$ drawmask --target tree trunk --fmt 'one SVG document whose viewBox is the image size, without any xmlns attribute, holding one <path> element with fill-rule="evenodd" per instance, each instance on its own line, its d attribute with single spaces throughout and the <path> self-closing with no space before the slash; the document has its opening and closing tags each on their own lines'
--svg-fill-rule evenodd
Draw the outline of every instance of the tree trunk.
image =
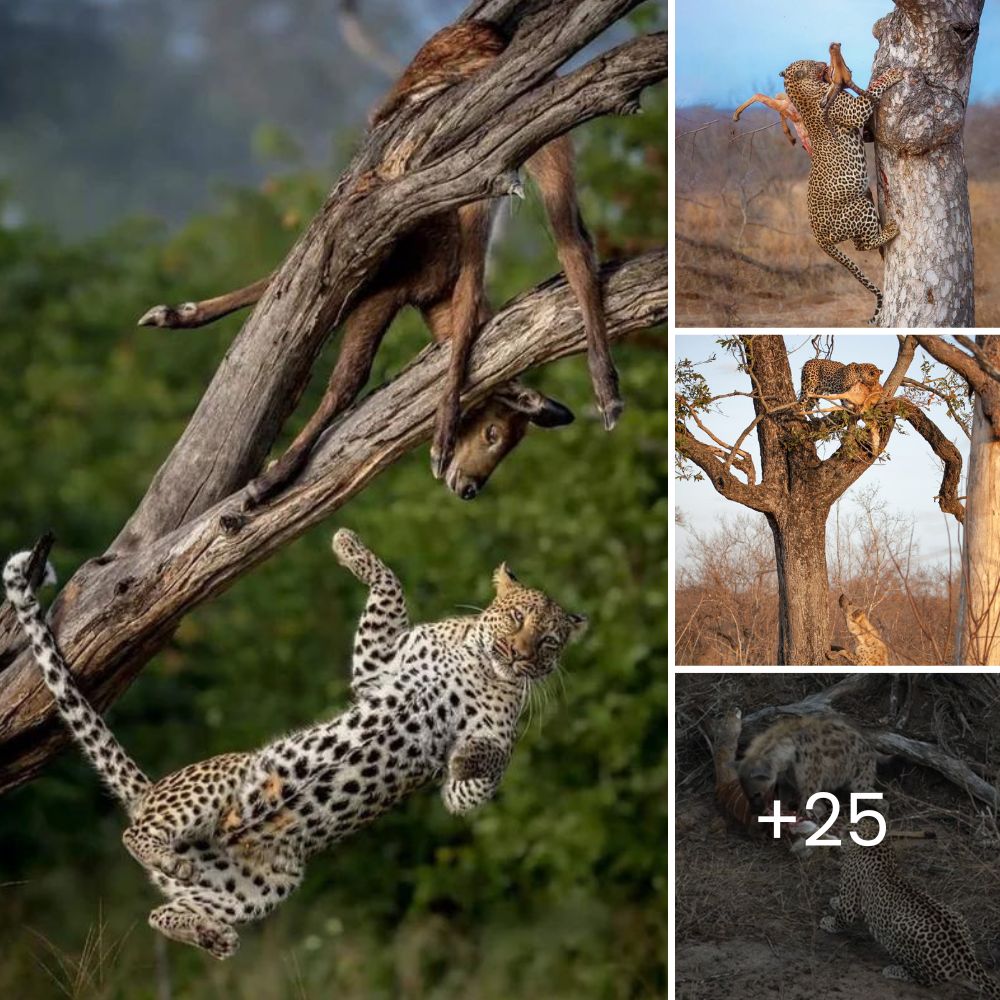
<svg viewBox="0 0 1000 1000">
<path fill-rule="evenodd" d="M 962 664 L 1000 666 L 1000 444 L 990 419 L 984 411 L 983 400 L 976 394 L 968 475 L 961 589 L 956 635 L 957 649 L 956 662 Z M 980 336 L 977 340 L 980 347 L 994 365 L 1000 366 L 1000 340 L 991 336 Z"/>
<path fill-rule="evenodd" d="M 830 637 L 828 605 L 828 581 L 825 527 L 830 508 L 812 503 L 796 503 L 794 498 L 779 515 L 766 515 L 774 537 L 779 591 L 779 641 L 776 665 L 825 665 Z"/>
<path fill-rule="evenodd" d="M 876 154 L 879 206 L 883 222 L 893 219 L 899 224 L 900 234 L 886 246 L 882 327 L 958 327 L 974 325 L 973 250 L 963 132 L 974 54 L 984 0 L 896 0 L 896 9 L 875 24 L 873 32 L 880 44 L 873 63 L 872 78 L 893 67 L 905 67 L 905 79 L 885 94 L 876 115 Z"/>
</svg>

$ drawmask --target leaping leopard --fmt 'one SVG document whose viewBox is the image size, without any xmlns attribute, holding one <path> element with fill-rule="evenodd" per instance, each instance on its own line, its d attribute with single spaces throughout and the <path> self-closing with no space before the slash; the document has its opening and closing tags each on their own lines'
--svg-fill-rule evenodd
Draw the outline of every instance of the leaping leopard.
<svg viewBox="0 0 1000 1000">
<path fill-rule="evenodd" d="M 151 912 L 149 923 L 168 937 L 201 948 L 221 960 L 233 954 L 240 943 L 234 925 L 263 918 L 300 884 L 307 858 L 372 821 L 413 791 L 443 775 L 442 797 L 448 810 L 462 814 L 493 797 L 516 743 L 518 718 L 530 684 L 556 669 L 563 648 L 586 628 L 586 617 L 566 612 L 542 592 L 522 586 L 504 564 L 494 574 L 496 597 L 482 614 L 411 626 L 402 588 L 395 574 L 350 532 L 342 529 L 333 538 L 337 559 L 370 589 L 356 633 L 352 666 L 352 705 L 336 717 L 275 740 L 259 750 L 221 755 L 186 767 L 153 784 L 131 759 L 99 715 L 81 695 L 53 637 L 26 575 L 31 553 L 13 555 L 3 571 L 6 594 L 28 636 L 44 678 L 71 733 L 128 812 L 131 823 L 122 837 L 125 845 L 169 901 Z"/>
</svg>

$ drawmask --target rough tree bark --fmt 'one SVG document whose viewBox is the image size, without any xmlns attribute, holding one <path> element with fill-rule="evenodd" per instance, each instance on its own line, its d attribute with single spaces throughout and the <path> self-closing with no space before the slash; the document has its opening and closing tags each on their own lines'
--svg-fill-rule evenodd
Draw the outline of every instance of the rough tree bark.
<svg viewBox="0 0 1000 1000">
<path fill-rule="evenodd" d="M 872 32 L 880 43 L 873 62 L 872 78 L 892 67 L 905 67 L 905 79 L 880 100 L 876 125 L 879 205 L 883 220 L 891 217 L 899 224 L 900 234 L 886 246 L 882 328 L 957 327 L 974 326 L 973 247 L 963 135 L 973 61 L 984 0 L 895 0 L 896 9 L 876 23 Z"/>
<path fill-rule="evenodd" d="M 539 146 L 580 123 L 601 114 L 635 111 L 640 89 L 667 76 L 666 33 L 632 39 L 565 76 L 553 77 L 554 70 L 640 0 L 477 0 L 462 15 L 494 18 L 512 34 L 511 46 L 491 68 L 442 97 L 402 112 L 368 137 L 235 339 L 183 434 L 108 554 L 86 562 L 66 584 L 53 606 L 51 622 L 82 687 L 99 709 L 111 703 L 170 636 L 181 617 L 348 500 L 392 461 L 428 437 L 447 358 L 447 348 L 429 347 L 396 380 L 359 403 L 328 433 L 295 485 L 251 514 L 242 512 L 242 488 L 257 471 L 306 384 L 314 358 L 339 318 L 402 233 L 441 209 L 508 191 L 516 167 Z M 464 401 L 472 405 L 492 388 L 531 367 L 586 348 L 577 307 L 562 279 L 517 299 L 487 326 L 474 349 Z M 0 611 L 0 792 L 34 776 L 65 738 L 51 716 L 51 702 L 6 608 Z M 665 250 L 603 269 L 604 303 L 611 338 L 666 321 L 667 273 Z"/>
<path fill-rule="evenodd" d="M 974 341 L 961 335 L 955 336 L 958 342 L 969 349 L 969 354 L 941 337 L 917 335 L 917 342 L 936 360 L 950 367 L 965 379 L 974 395 L 974 412 L 968 477 L 966 489 L 968 513 L 964 527 L 960 602 L 957 609 L 955 662 L 960 664 L 1000 666 L 1000 337 L 979 334 Z"/>
<path fill-rule="evenodd" d="M 965 513 L 956 496 L 962 461 L 960 453 L 925 414 L 907 400 L 893 398 L 917 349 L 915 337 L 904 337 L 893 370 L 885 380 L 882 401 L 866 413 L 863 427 L 859 416 L 846 411 L 823 418 L 836 421 L 843 432 L 840 446 L 830 457 L 820 460 L 816 442 L 817 422 L 808 425 L 794 403 L 796 398 L 784 339 L 779 334 L 741 337 L 754 394 L 755 422 L 747 431 L 756 430 L 761 459 L 761 483 L 743 482 L 733 474 L 734 454 L 742 439 L 729 449 L 704 444 L 681 421 L 676 428 L 676 450 L 701 468 L 719 494 L 764 514 L 774 536 L 779 592 L 779 629 L 776 665 L 824 665 L 830 648 L 829 588 L 826 557 L 826 523 L 833 504 L 875 462 L 888 443 L 897 417 L 907 420 L 944 462 L 945 469 L 937 500 L 941 508 L 961 521 Z"/>
</svg>

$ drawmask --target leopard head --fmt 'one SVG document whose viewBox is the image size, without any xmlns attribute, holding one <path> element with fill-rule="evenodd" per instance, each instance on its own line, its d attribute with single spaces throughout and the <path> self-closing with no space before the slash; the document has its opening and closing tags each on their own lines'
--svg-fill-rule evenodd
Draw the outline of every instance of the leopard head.
<svg viewBox="0 0 1000 1000">
<path fill-rule="evenodd" d="M 817 100 L 825 93 L 829 68 L 825 62 L 810 60 L 799 60 L 792 63 L 778 74 L 785 80 L 785 90 L 788 96 L 796 105 L 801 113 L 803 109 L 800 105 L 808 96 L 815 94 Z"/>
<path fill-rule="evenodd" d="M 582 635 L 588 624 L 587 616 L 567 612 L 540 591 L 523 586 L 506 565 L 502 564 L 494 573 L 495 598 L 482 614 L 480 621 L 484 645 L 494 671 L 500 678 L 510 681 L 536 680 L 549 674 L 557 667 L 561 653 L 567 644 Z"/>
<path fill-rule="evenodd" d="M 868 363 L 863 363 L 858 365 L 858 369 L 863 383 L 869 385 L 873 385 L 879 381 L 882 371 L 876 365 Z"/>
</svg>

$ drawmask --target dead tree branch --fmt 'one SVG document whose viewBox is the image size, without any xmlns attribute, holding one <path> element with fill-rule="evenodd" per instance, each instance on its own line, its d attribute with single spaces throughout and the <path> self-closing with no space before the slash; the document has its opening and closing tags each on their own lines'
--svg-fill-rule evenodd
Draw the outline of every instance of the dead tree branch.
<svg viewBox="0 0 1000 1000">
<path fill-rule="evenodd" d="M 150 657 L 166 643 L 182 616 L 222 591 L 261 561 L 340 507 L 396 459 L 429 437 L 447 357 L 446 351 L 435 345 L 424 350 L 395 380 L 366 397 L 331 428 L 297 482 L 273 502 L 250 515 L 242 512 L 239 494 L 225 497 L 172 531 L 138 548 L 122 551 L 109 560 L 91 560 L 73 576 L 53 606 L 52 620 L 58 639 L 86 696 L 101 710 L 119 696 Z M 493 387 L 533 367 L 585 349 L 585 338 L 573 295 L 561 277 L 515 299 L 490 322 L 479 338 L 471 361 L 466 400 L 475 403 Z M 52 701 L 29 654 L 23 652 L 0 675 L 0 792 L 34 777 L 65 739 L 63 728 L 51 715 Z M 618 340 L 633 331 L 667 321 L 667 257 L 665 249 L 602 269 L 603 292 L 609 335 Z"/>
<path fill-rule="evenodd" d="M 667 34 L 638 37 L 600 56 L 566 76 L 552 77 L 561 64 L 636 4 L 637 0 L 552 0 L 519 22 L 509 47 L 495 63 L 474 78 L 414 108 L 406 108 L 371 133 L 311 224 L 294 246 L 226 354 L 185 431 L 112 548 L 117 553 L 150 543 L 244 486 L 258 472 L 278 432 L 301 396 L 318 352 L 340 317 L 404 232 L 444 209 L 508 192 L 515 170 L 536 148 L 585 121 L 603 114 L 634 110 L 640 89 L 667 76 Z"/>
</svg>

